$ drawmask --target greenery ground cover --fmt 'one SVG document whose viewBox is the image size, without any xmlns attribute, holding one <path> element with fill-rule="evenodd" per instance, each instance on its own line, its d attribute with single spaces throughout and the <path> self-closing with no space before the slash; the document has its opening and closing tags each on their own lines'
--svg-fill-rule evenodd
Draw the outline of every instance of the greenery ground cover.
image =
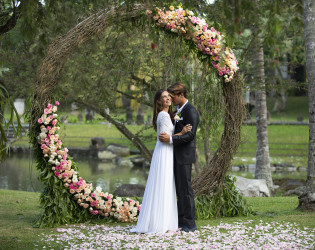
<svg viewBox="0 0 315 250">
<path fill-rule="evenodd" d="M 0 195 L 2 198 L 0 204 L 0 249 L 39 249 L 47 246 L 47 241 L 42 241 L 59 230 L 58 228 L 34 228 L 33 224 L 40 212 L 39 198 L 39 194 L 29 192 L 5 190 L 0 190 Z M 234 223 L 244 223 L 249 227 L 259 227 L 266 224 L 284 225 L 290 223 L 296 228 L 314 234 L 315 224 L 315 213 L 306 212 L 302 212 L 296 209 L 298 205 L 298 197 L 257 197 L 253 198 L 245 198 L 257 213 L 255 216 L 243 217 L 220 218 L 207 220 L 198 220 L 196 225 L 200 228 L 207 226 L 217 226 L 223 223 L 233 224 Z M 126 226 L 126 224 L 120 223 L 110 223 L 100 220 L 96 220 L 85 223 L 85 226 L 97 227 L 104 226 L 108 227 L 121 226 Z M 60 241 L 50 242 L 49 248 L 53 248 L 57 249 L 61 247 Z M 61 228 L 66 229 L 71 228 L 71 226 L 66 225 Z M 82 225 L 75 225 L 82 228 Z M 228 229 L 221 228 L 223 231 Z"/>
</svg>

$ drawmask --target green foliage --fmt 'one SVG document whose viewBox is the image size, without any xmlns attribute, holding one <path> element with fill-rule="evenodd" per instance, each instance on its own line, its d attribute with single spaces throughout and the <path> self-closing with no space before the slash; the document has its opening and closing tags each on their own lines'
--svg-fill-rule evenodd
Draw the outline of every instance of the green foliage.
<svg viewBox="0 0 315 250">
<path fill-rule="evenodd" d="M 13 129 L 13 134 L 17 136 L 20 136 L 23 130 L 21 123 L 20 118 L 16 109 L 5 87 L 0 83 L 0 162 L 6 159 L 9 155 L 9 147 L 7 138 L 9 127 L 10 125 Z M 7 106 L 8 107 L 10 111 L 9 119 L 7 121 L 4 117 L 4 110 Z M 0 76 L 1 74 L 1 68 L 0 70 Z M 16 124 L 13 122 L 16 120 Z"/>
<path fill-rule="evenodd" d="M 227 175 L 224 182 L 223 187 L 221 192 L 216 191 L 211 197 L 206 195 L 202 195 L 195 197 L 195 204 L 197 219 L 208 219 L 216 217 L 225 217 L 246 216 L 255 214 L 251 207 L 247 203 L 247 202 L 239 193 L 236 188 L 235 183 L 236 179 L 231 177 Z"/>
</svg>

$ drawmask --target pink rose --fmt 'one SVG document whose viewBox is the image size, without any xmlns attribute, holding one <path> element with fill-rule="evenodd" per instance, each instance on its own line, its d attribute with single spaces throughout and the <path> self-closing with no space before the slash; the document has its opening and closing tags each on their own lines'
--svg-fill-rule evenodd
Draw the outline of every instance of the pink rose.
<svg viewBox="0 0 315 250">
<path fill-rule="evenodd" d="M 56 175 L 54 176 L 59 176 L 61 174 L 58 172 L 53 173 Z"/>
<path fill-rule="evenodd" d="M 39 118 L 38 121 L 39 124 L 43 123 L 42 118 Z"/>
<path fill-rule="evenodd" d="M 222 76 L 223 74 L 222 70 L 221 72 L 220 70 L 219 75 Z"/>
<path fill-rule="evenodd" d="M 47 146 L 44 144 L 43 144 L 41 145 L 41 149 L 43 149 Z"/>
<path fill-rule="evenodd" d="M 52 108 L 52 104 L 48 104 L 47 108 L 50 109 Z"/>
<path fill-rule="evenodd" d="M 50 126 L 46 126 L 48 127 L 46 128 L 48 131 L 52 129 L 51 128 Z"/>
<path fill-rule="evenodd" d="M 56 104 L 58 107 L 60 105 L 59 101 L 56 101 L 55 105 Z"/>
<path fill-rule="evenodd" d="M 70 189 L 70 193 L 73 194 L 75 193 L 75 190 L 74 189 Z"/>
<path fill-rule="evenodd" d="M 56 125 L 57 121 L 55 118 L 52 122 L 52 125 Z"/>
<path fill-rule="evenodd" d="M 47 114 L 49 114 L 49 109 L 47 107 L 45 110 L 44 108 L 44 113 Z"/>
<path fill-rule="evenodd" d="M 97 195 L 94 193 L 92 193 L 91 196 L 93 198 Z"/>
</svg>

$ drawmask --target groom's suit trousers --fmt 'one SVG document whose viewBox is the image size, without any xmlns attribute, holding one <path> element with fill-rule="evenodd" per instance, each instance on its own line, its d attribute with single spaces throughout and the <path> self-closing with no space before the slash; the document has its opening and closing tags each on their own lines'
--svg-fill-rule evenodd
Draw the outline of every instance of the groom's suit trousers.
<svg viewBox="0 0 315 250">
<path fill-rule="evenodd" d="M 174 165 L 176 191 L 178 199 L 178 221 L 179 227 L 186 226 L 190 228 L 196 226 L 195 223 L 196 216 L 195 211 L 195 207 L 193 190 L 191 184 L 191 174 L 192 164 L 178 164 L 175 160 Z"/>
</svg>

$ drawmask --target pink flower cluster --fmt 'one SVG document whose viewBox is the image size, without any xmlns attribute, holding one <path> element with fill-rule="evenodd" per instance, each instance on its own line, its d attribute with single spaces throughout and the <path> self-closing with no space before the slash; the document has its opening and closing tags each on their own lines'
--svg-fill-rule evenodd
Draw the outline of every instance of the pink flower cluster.
<svg viewBox="0 0 315 250">
<path fill-rule="evenodd" d="M 224 36 L 222 35 L 212 27 L 209 29 L 208 25 L 205 20 L 195 16 L 193 12 L 189 10 L 184 10 L 179 6 L 176 10 L 172 5 L 169 10 L 163 10 L 156 8 L 154 12 L 147 10 L 146 15 L 152 18 L 156 21 L 156 25 L 164 28 L 173 32 L 182 34 L 189 40 L 193 40 L 196 44 L 199 51 L 206 55 L 210 56 L 212 65 L 218 72 L 220 76 L 224 77 L 225 82 L 230 82 L 233 78 L 235 72 L 239 69 L 237 60 L 232 50 L 224 45 Z"/>
<path fill-rule="evenodd" d="M 75 171 L 72 165 L 72 161 L 68 159 L 68 149 L 62 146 L 62 142 L 59 138 L 59 134 L 56 133 L 61 129 L 58 125 L 58 115 L 55 113 L 60 102 L 56 102 L 56 107 L 49 103 L 42 116 L 37 120 L 40 125 L 40 134 L 36 137 L 45 158 L 51 167 L 51 169 L 56 177 L 60 179 L 64 184 L 64 187 L 68 189 L 70 193 L 74 195 L 74 198 L 81 207 L 89 210 L 91 214 L 104 216 L 105 217 L 113 217 L 123 222 L 128 222 L 137 221 L 137 220 L 141 206 L 138 201 L 127 198 L 123 200 L 121 197 L 115 197 L 111 194 L 102 192 L 101 187 L 97 187 L 94 191 L 92 184 L 88 184 L 82 177 L 79 177 L 77 171 Z"/>
</svg>

